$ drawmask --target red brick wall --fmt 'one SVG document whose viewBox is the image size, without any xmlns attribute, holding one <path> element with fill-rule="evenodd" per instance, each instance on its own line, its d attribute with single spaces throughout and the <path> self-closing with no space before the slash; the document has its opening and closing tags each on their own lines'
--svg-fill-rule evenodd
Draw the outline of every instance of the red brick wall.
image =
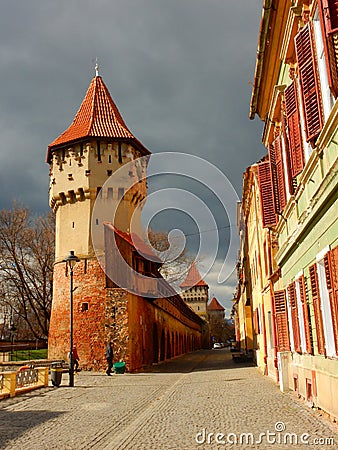
<svg viewBox="0 0 338 450">
<path fill-rule="evenodd" d="M 114 355 L 114 362 L 121 361 L 126 362 L 128 370 L 130 367 L 130 361 L 129 348 L 130 342 L 128 326 L 128 322 L 129 318 L 128 313 L 128 293 L 122 289 L 115 288 L 113 289 L 106 289 L 107 299 L 105 310 L 106 324 L 106 333 L 107 337 L 112 343 Z"/>
<path fill-rule="evenodd" d="M 105 367 L 104 349 L 111 325 L 111 317 L 106 317 L 106 299 L 105 276 L 96 259 L 82 260 L 74 266 L 73 284 L 76 289 L 73 294 L 73 342 L 77 345 L 81 366 L 86 369 L 99 369 Z M 61 358 L 66 360 L 69 349 L 70 307 L 70 279 L 65 267 L 65 263 L 55 264 L 54 273 L 54 288 L 52 309 L 49 334 L 49 358 Z"/>
<path fill-rule="evenodd" d="M 193 341 L 196 349 L 201 347 L 201 327 L 190 319 L 186 318 L 167 299 L 150 300 L 130 294 L 119 288 L 106 288 L 106 277 L 96 259 L 82 260 L 74 266 L 73 284 L 76 289 L 73 294 L 74 317 L 73 322 L 73 340 L 77 347 L 80 359 L 80 364 L 83 369 L 103 370 L 106 366 L 104 353 L 107 340 L 113 341 L 114 361 L 125 361 L 129 371 L 138 370 L 145 366 L 151 365 L 154 361 L 168 359 L 184 352 L 193 350 Z M 70 300 L 70 278 L 64 263 L 55 264 L 54 273 L 54 286 L 53 301 L 49 335 L 49 359 L 64 359 L 68 361 L 69 344 Z M 157 331 L 157 340 L 154 334 L 154 327 Z M 163 345 L 163 336 L 165 341 Z"/>
</svg>

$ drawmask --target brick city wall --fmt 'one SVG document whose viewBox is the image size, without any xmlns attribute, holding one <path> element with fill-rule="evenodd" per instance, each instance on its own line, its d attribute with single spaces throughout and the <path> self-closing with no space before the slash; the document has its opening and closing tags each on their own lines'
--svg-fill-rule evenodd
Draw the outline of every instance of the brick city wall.
<svg viewBox="0 0 338 450">
<path fill-rule="evenodd" d="M 128 323 L 128 294 L 125 290 L 117 288 L 111 288 L 106 290 L 107 298 L 105 309 L 105 316 L 106 320 L 105 324 L 106 332 L 106 340 L 111 340 L 114 354 L 114 362 L 121 361 L 126 362 L 127 368 L 130 368 L 129 336 Z"/>
<path fill-rule="evenodd" d="M 125 361 L 129 371 L 139 370 L 156 362 L 164 360 L 201 347 L 201 327 L 190 319 L 184 324 L 183 318 L 178 319 L 175 315 L 180 314 L 167 299 L 161 299 L 159 303 L 131 294 L 120 288 L 106 288 L 106 279 L 105 275 L 96 259 L 82 260 L 75 265 L 73 275 L 73 285 L 75 289 L 73 296 L 73 341 L 77 347 L 80 359 L 80 366 L 84 369 L 102 370 L 106 368 L 105 348 L 108 341 L 113 342 L 114 361 Z M 49 358 L 68 360 L 68 355 L 70 343 L 70 278 L 64 263 L 59 263 L 54 266 L 54 287 L 48 346 Z"/>
<path fill-rule="evenodd" d="M 73 294 L 73 341 L 76 345 L 79 353 L 81 367 L 85 369 L 103 369 L 106 364 L 104 353 L 106 343 L 111 325 L 111 317 L 106 314 L 106 287 L 105 275 L 96 259 L 82 260 L 75 265 L 73 275 L 73 283 L 75 290 Z M 49 357 L 54 359 L 59 358 L 68 360 L 70 337 L 69 331 L 70 327 L 70 278 L 64 263 L 59 263 L 54 266 L 53 300 L 48 343 Z"/>
</svg>

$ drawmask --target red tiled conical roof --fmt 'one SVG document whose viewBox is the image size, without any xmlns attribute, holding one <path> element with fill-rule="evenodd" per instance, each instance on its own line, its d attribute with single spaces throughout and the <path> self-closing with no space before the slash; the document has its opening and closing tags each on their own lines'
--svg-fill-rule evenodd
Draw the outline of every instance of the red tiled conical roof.
<svg viewBox="0 0 338 450">
<path fill-rule="evenodd" d="M 193 262 L 189 270 L 188 274 L 186 278 L 180 285 L 180 287 L 184 287 L 203 286 L 208 286 L 207 284 L 202 278 L 194 262 Z"/>
<path fill-rule="evenodd" d="M 224 311 L 225 309 L 218 301 L 215 297 L 213 297 L 210 303 L 207 307 L 207 310 L 220 311 Z"/>
<path fill-rule="evenodd" d="M 126 125 L 105 84 L 100 76 L 95 76 L 92 80 L 84 99 L 71 125 L 57 138 L 49 145 L 47 155 L 47 162 L 49 162 L 53 148 L 88 137 L 103 137 L 119 139 L 132 140 L 143 153 L 149 154 L 150 152 L 135 138 Z"/>
</svg>

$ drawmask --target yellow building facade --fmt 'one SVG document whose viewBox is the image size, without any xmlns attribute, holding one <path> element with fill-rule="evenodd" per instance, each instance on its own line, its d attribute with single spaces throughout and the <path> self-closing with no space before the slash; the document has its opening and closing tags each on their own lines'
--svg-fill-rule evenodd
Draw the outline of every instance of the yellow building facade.
<svg viewBox="0 0 338 450">
<path fill-rule="evenodd" d="M 277 365 L 276 377 L 283 391 L 292 390 L 310 405 L 322 409 L 334 418 L 338 417 L 337 397 L 338 393 L 338 195 L 337 183 L 338 163 L 338 14 L 337 1 L 311 0 L 280 1 L 264 0 L 263 5 L 256 63 L 250 107 L 250 120 L 257 115 L 264 123 L 262 140 L 267 149 L 267 156 L 247 170 L 244 176 L 242 205 L 241 244 L 239 267 L 238 311 L 243 289 L 241 277 L 249 276 L 251 293 L 243 302 L 250 298 L 253 348 L 259 368 L 265 366 L 269 375 Z M 266 247 L 264 242 L 268 242 L 271 265 L 266 271 Z M 238 329 L 249 321 L 238 314 Z M 262 336 L 260 324 L 265 324 L 266 339 Z M 262 341 L 266 348 L 262 356 Z M 246 183 L 246 179 L 257 180 L 257 184 L 253 181 Z M 255 211 L 254 199 L 259 208 Z M 257 251 L 261 255 L 255 259 Z"/>
<path fill-rule="evenodd" d="M 239 279 L 236 302 L 236 307 L 238 314 L 238 326 L 239 348 L 248 352 L 253 352 L 254 359 L 261 372 L 278 380 L 276 347 L 275 342 L 272 279 L 277 269 L 274 258 L 277 246 L 276 235 L 272 230 L 263 226 L 263 214 L 259 181 L 259 169 L 260 165 L 266 166 L 266 158 L 259 163 L 250 166 L 243 175 L 243 182 L 242 201 L 239 206 L 238 213 L 238 222 L 241 246 L 237 268 Z"/>
</svg>

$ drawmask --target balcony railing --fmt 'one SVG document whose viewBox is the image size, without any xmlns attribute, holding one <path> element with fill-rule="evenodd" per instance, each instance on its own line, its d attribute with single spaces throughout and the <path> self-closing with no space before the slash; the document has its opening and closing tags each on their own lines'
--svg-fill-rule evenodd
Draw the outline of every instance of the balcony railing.
<svg viewBox="0 0 338 450">
<path fill-rule="evenodd" d="M 42 387 L 48 386 L 48 367 L 39 367 L 37 368 L 27 367 L 23 366 L 17 371 L 8 371 L 0 373 L 0 399 L 8 397 L 13 397 L 21 393 L 25 392 Z"/>
</svg>

